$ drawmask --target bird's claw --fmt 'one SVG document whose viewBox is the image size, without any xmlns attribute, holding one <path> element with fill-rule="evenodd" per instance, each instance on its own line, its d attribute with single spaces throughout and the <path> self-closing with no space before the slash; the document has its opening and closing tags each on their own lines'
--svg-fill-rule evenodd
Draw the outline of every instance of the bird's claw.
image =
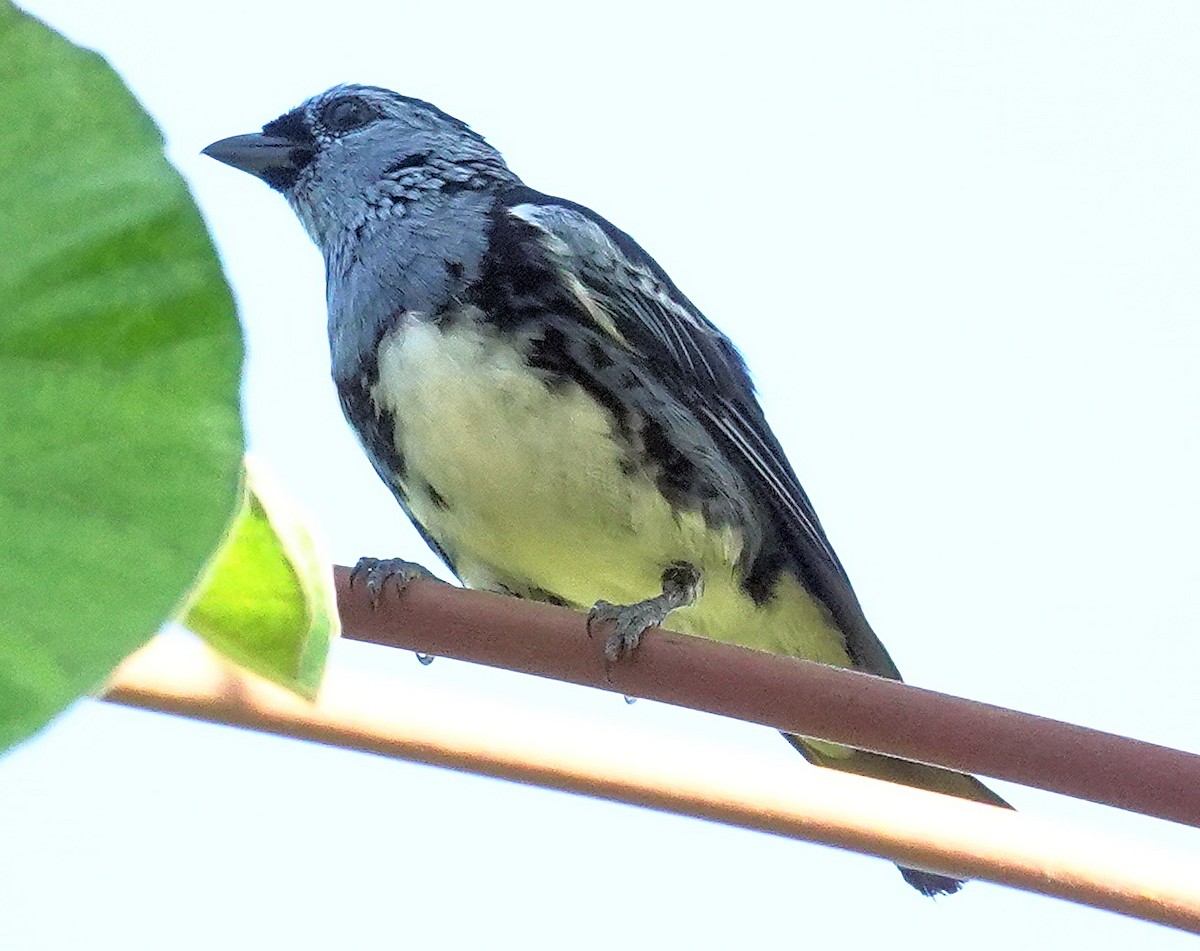
<svg viewBox="0 0 1200 951">
<path fill-rule="evenodd" d="M 593 623 L 600 621 L 614 621 L 614 629 L 605 642 L 605 658 L 611 664 L 635 652 L 644 632 L 652 627 L 661 626 L 673 610 L 693 604 L 700 595 L 703 580 L 699 570 L 686 562 L 676 562 L 668 566 L 662 573 L 662 594 L 629 605 L 614 604 L 603 600 L 597 601 L 588 614 L 587 629 L 590 636 Z"/>
<path fill-rule="evenodd" d="M 435 575 L 422 565 L 399 558 L 381 559 L 365 557 L 359 559 L 349 575 L 349 587 L 353 587 L 362 580 L 372 609 L 376 608 L 384 586 L 390 581 L 394 583 L 396 594 L 400 595 L 412 581 L 420 579 L 437 580 Z"/>
<path fill-rule="evenodd" d="M 589 634 L 595 622 L 614 621 L 614 629 L 605 642 L 604 654 L 607 661 L 613 663 L 632 654 L 636 649 L 645 631 L 664 622 L 671 609 L 660 603 L 659 597 L 628 605 L 620 605 L 601 600 L 597 602 L 588 613 L 587 623 Z"/>
</svg>

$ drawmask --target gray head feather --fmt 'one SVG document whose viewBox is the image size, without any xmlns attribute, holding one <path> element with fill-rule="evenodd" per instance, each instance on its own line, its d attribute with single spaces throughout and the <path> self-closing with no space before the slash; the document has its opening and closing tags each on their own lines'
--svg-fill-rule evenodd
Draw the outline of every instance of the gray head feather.
<svg viewBox="0 0 1200 951">
<path fill-rule="evenodd" d="M 282 192 L 325 257 L 334 378 L 342 382 L 372 371 L 378 338 L 401 313 L 432 316 L 442 311 L 455 296 L 478 277 L 487 242 L 488 222 L 496 191 L 521 184 L 497 151 L 464 123 L 428 103 L 377 87 L 342 84 L 318 95 L 263 127 L 265 135 L 295 143 L 285 167 L 269 169 L 261 176 Z"/>
<path fill-rule="evenodd" d="M 303 145 L 302 160 L 292 174 L 271 182 L 283 192 L 315 242 L 326 252 L 348 233 L 361 237 L 364 226 L 406 211 L 408 205 L 432 195 L 487 188 L 492 184 L 517 182 L 498 152 L 466 124 L 426 102 L 373 86 L 339 85 L 310 99 L 297 108 L 264 126 L 265 133 L 285 136 Z"/>
</svg>

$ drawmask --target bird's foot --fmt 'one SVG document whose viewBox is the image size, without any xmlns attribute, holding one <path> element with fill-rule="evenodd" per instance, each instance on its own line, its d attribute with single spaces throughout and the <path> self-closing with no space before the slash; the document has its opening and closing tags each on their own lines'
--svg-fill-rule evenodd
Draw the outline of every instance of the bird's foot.
<svg viewBox="0 0 1200 951">
<path fill-rule="evenodd" d="M 693 604 L 699 597 L 702 585 L 700 570 L 689 564 L 680 562 L 671 565 L 662 573 L 662 594 L 632 604 L 620 605 L 601 600 L 596 602 L 588 615 L 589 634 L 595 622 L 614 621 L 614 628 L 605 643 L 605 657 L 611 663 L 628 656 L 636 649 L 644 632 L 651 627 L 662 625 L 672 611 Z"/>
<path fill-rule="evenodd" d="M 376 608 L 381 593 L 388 582 L 394 582 L 396 594 L 400 595 L 412 581 L 420 579 L 438 580 L 435 575 L 422 565 L 399 558 L 381 559 L 365 557 L 359 559 L 349 576 L 349 585 L 352 589 L 358 582 L 363 581 L 372 609 Z"/>
</svg>

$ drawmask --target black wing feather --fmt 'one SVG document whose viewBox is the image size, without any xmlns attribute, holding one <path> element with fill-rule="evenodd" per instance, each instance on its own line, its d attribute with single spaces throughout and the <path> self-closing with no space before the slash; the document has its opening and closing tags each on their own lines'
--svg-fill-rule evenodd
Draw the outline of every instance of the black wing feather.
<svg viewBox="0 0 1200 951">
<path fill-rule="evenodd" d="M 519 208 L 566 247 L 576 277 L 600 304 L 628 345 L 658 366 L 671 367 L 663 381 L 680 400 L 692 409 L 771 515 L 777 545 L 767 544 L 749 574 L 747 587 L 760 596 L 768 596 L 781 569 L 791 568 L 812 595 L 825 604 L 846 636 L 848 650 L 860 668 L 899 680 L 899 672 L 866 620 L 852 586 L 808 498 L 762 412 L 745 365 L 735 348 L 679 289 L 661 267 L 630 236 L 584 206 L 521 187 L 501 196 L 505 209 Z"/>
</svg>

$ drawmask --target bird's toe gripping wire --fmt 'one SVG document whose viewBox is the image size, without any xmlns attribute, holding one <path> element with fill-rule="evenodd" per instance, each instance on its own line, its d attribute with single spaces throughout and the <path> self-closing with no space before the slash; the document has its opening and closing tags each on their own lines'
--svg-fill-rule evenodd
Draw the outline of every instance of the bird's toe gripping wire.
<svg viewBox="0 0 1200 951">
<path fill-rule="evenodd" d="M 359 581 L 363 582 L 373 610 L 376 607 L 381 593 L 388 582 L 394 582 L 396 594 L 401 594 L 412 581 L 420 579 L 438 580 L 435 575 L 422 565 L 399 558 L 380 559 L 369 557 L 364 557 L 359 559 L 349 576 L 349 585 L 352 589 Z"/>
<path fill-rule="evenodd" d="M 605 657 L 611 663 L 628 656 L 636 649 L 643 633 L 651 627 L 662 625 L 672 611 L 694 604 L 699 597 L 702 585 L 702 577 L 698 569 L 687 563 L 679 562 L 666 567 L 662 576 L 662 594 L 627 605 L 614 604 L 603 600 L 597 601 L 588 614 L 588 629 L 590 633 L 595 622 L 614 621 L 613 630 L 605 643 Z"/>
</svg>

